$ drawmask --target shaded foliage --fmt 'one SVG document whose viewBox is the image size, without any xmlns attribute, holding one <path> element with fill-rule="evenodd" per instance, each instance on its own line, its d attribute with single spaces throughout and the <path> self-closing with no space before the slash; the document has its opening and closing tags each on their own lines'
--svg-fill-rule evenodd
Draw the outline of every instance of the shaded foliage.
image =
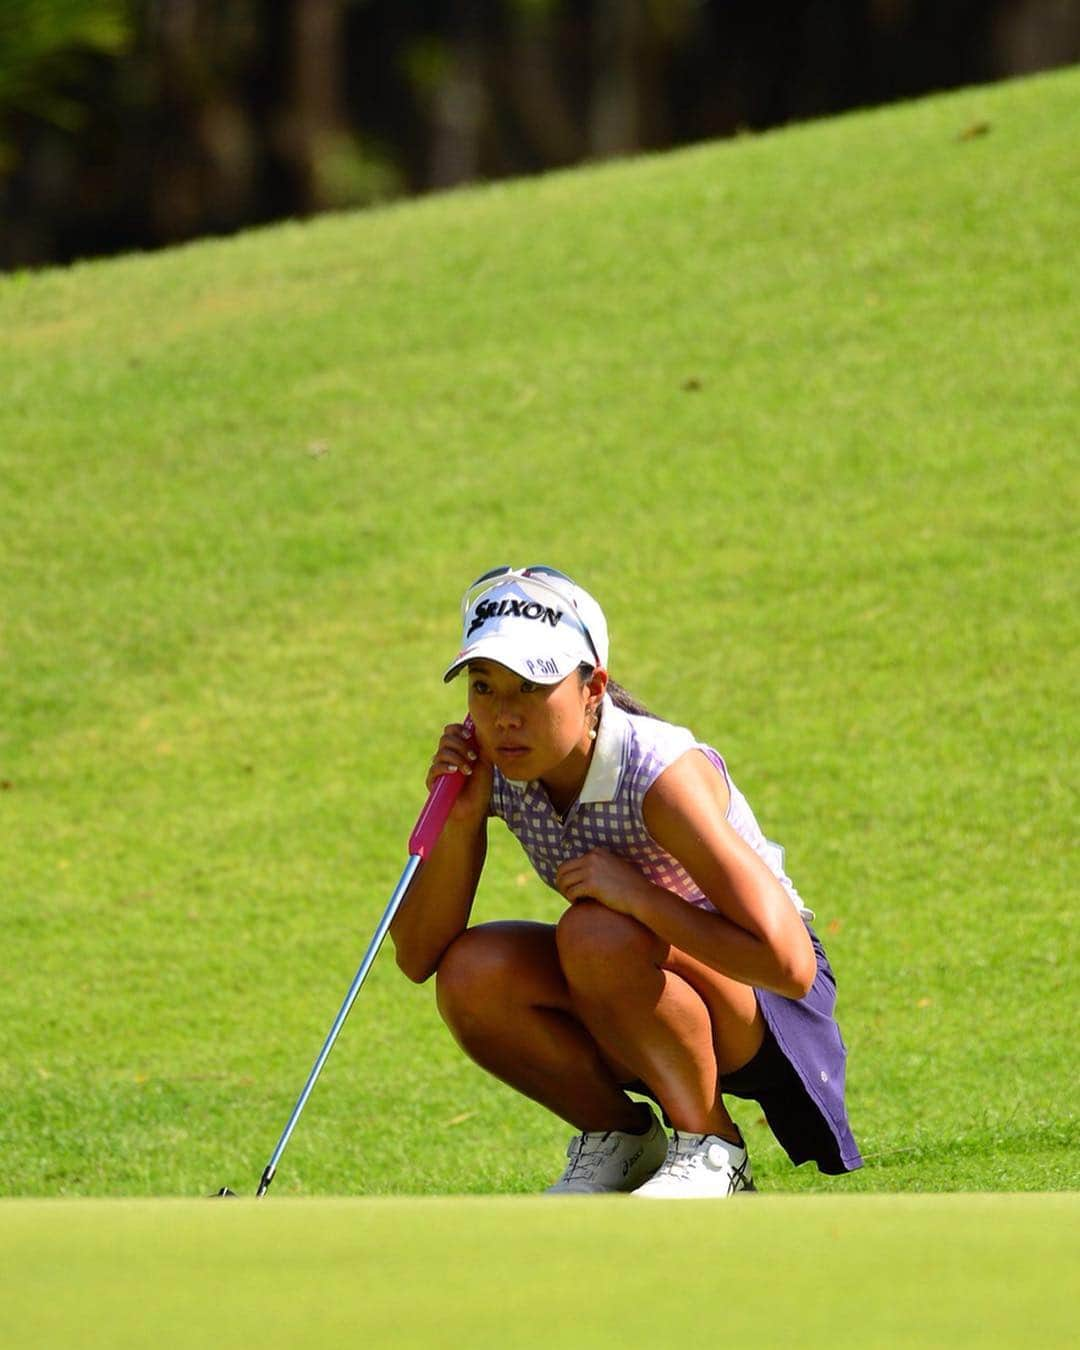
<svg viewBox="0 0 1080 1350">
<path fill-rule="evenodd" d="M 792 0 L 767 6 L 744 0 L 246 0 L 0 0 L 0 266 L 10 267 L 168 243 L 252 224 L 620 154 L 721 136 L 1068 62 L 1080 56 L 1080 5 L 1069 0 Z"/>
<path fill-rule="evenodd" d="M 130 34 L 130 6 L 123 0 L 12 0 L 4 0 L 0 12 L 0 107 L 23 110 L 63 125 L 73 122 L 69 111 L 78 101 L 64 98 L 64 86 L 78 84 L 77 63 L 83 54 L 95 52 L 116 53 L 123 49 Z"/>
</svg>

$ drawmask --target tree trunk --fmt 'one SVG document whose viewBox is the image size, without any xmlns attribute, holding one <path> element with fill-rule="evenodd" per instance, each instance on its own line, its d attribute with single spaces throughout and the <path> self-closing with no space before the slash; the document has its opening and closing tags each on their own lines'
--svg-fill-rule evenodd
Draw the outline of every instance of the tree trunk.
<svg viewBox="0 0 1080 1350">
<path fill-rule="evenodd" d="M 292 25 L 292 62 L 290 84 L 290 105 L 283 125 L 283 147 L 295 173 L 302 210 L 313 212 L 333 203 L 327 201 L 320 168 L 323 157 L 345 133 L 343 80 L 345 64 L 344 8 L 342 0 L 293 0 Z"/>
<path fill-rule="evenodd" d="M 447 70 L 435 89 L 429 176 L 430 187 L 445 188 L 482 177 L 481 140 L 488 108 L 483 76 L 483 20 L 479 0 L 457 0 L 453 7 L 453 37 Z"/>
<path fill-rule="evenodd" d="M 593 20 L 593 47 L 594 59 L 593 92 L 589 132 L 589 153 L 598 158 L 630 152 L 638 146 L 639 116 L 637 81 L 637 53 L 644 21 L 643 0 L 597 0 Z"/>
</svg>

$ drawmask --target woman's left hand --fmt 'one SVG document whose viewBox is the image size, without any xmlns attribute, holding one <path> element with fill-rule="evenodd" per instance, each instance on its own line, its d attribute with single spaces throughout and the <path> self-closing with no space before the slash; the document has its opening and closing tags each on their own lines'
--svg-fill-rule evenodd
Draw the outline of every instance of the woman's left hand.
<svg viewBox="0 0 1080 1350">
<path fill-rule="evenodd" d="M 602 849 L 594 849 L 580 857 L 568 860 L 560 865 L 555 878 L 557 890 L 571 903 L 592 899 L 617 912 L 635 917 L 643 895 L 649 888 L 649 883 L 640 871 L 628 861 Z"/>
</svg>

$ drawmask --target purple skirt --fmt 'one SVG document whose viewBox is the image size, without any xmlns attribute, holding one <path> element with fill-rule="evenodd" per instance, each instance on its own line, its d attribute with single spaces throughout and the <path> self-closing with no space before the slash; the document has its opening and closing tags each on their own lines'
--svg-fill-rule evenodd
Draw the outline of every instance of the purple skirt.
<svg viewBox="0 0 1080 1350">
<path fill-rule="evenodd" d="M 722 1079 L 722 1092 L 758 1101 L 772 1131 L 794 1165 L 813 1160 L 822 1172 L 836 1175 L 862 1167 L 862 1160 L 848 1121 L 845 1103 L 846 1048 L 834 1015 L 837 983 L 822 945 L 813 930 L 807 925 L 817 959 L 817 974 L 811 990 L 798 1001 L 759 988 L 754 991 L 768 1031 L 760 1051 L 748 1065 Z"/>
<path fill-rule="evenodd" d="M 722 1078 L 720 1086 L 724 1094 L 757 1101 L 774 1136 L 795 1165 L 814 1160 L 820 1172 L 837 1175 L 855 1170 L 864 1164 L 848 1123 L 845 1102 L 846 1047 L 833 1014 L 836 998 L 836 981 L 820 940 L 807 923 L 817 962 L 817 976 L 805 998 L 795 1000 L 755 987 L 755 995 L 767 1027 L 763 1043 L 750 1063 Z M 628 1090 L 650 1098 L 664 1111 L 658 1096 L 641 1079 L 624 1085 Z M 665 1125 L 671 1123 L 664 1112 Z"/>
</svg>

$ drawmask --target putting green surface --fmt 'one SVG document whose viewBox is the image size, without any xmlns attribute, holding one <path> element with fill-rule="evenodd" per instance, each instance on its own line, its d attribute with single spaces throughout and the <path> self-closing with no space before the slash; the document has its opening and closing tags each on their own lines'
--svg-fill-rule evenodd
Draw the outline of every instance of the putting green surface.
<svg viewBox="0 0 1080 1350">
<path fill-rule="evenodd" d="M 1075 1307 L 1068 1293 L 1080 1253 L 1080 1195 L 1008 1195 L 749 1197 L 726 1204 L 648 1203 L 626 1199 L 553 1201 L 544 1198 L 177 1201 L 6 1201 L 0 1207 L 0 1266 L 5 1274 L 0 1339 L 5 1346 L 206 1347 L 311 1345 L 661 1347 L 678 1343 L 825 1346 L 1054 1346 L 1074 1343 Z"/>
</svg>

